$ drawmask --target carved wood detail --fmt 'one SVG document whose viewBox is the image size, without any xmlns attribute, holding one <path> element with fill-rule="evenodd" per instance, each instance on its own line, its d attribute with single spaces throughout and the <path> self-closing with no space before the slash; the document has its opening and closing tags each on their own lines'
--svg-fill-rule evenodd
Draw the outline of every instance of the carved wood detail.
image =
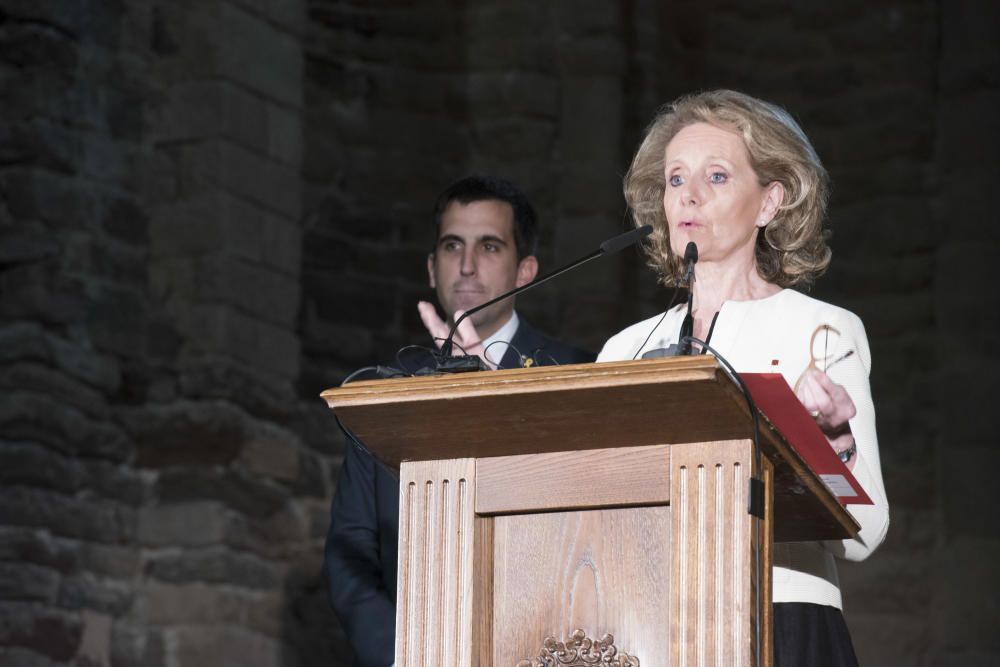
<svg viewBox="0 0 1000 667">
<path fill-rule="evenodd" d="M 577 629 L 564 641 L 558 641 L 553 637 L 545 637 L 540 655 L 535 658 L 521 660 L 516 667 L 640 667 L 639 659 L 619 650 L 614 644 L 614 636 L 606 633 L 598 640 L 590 639 L 582 629 Z"/>
</svg>

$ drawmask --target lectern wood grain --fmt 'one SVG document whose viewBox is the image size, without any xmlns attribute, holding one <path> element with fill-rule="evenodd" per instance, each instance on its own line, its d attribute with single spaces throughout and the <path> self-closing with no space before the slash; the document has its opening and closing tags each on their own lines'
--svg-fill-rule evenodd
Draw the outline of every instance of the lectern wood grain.
<svg viewBox="0 0 1000 667">
<path fill-rule="evenodd" d="M 642 667 L 666 667 L 669 663 L 669 583 L 667 567 L 671 554 L 670 508 L 664 506 L 503 516 L 495 517 L 495 575 L 492 665 L 515 666 L 519 660 L 536 656 L 546 636 L 565 637 L 578 627 L 594 638 L 608 632 L 614 635 L 616 647 L 639 658 Z"/>
<path fill-rule="evenodd" d="M 655 446 L 551 453 L 478 459 L 477 467 L 477 514 L 492 514 L 605 507 L 665 504 L 669 503 L 669 446 Z"/>
</svg>

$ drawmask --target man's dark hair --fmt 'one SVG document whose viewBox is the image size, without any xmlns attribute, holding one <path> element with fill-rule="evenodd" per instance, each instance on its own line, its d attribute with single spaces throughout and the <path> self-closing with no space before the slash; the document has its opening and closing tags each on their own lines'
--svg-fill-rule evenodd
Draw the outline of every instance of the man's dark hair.
<svg viewBox="0 0 1000 667">
<path fill-rule="evenodd" d="M 500 178 L 481 176 L 467 176 L 453 183 L 440 194 L 433 209 L 433 215 L 435 230 L 435 247 L 440 234 L 442 215 L 449 205 L 456 201 L 464 205 L 479 201 L 495 200 L 508 203 L 513 208 L 514 236 L 519 261 L 525 257 L 536 254 L 537 250 L 539 231 L 535 210 L 526 196 L 510 181 Z"/>
</svg>

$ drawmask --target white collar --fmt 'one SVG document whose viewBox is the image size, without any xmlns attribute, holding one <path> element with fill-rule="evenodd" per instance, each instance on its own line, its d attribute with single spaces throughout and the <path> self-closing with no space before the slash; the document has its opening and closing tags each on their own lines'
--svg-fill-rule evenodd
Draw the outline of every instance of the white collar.
<svg viewBox="0 0 1000 667">
<path fill-rule="evenodd" d="M 519 318 L 516 311 L 512 311 L 512 315 L 504 325 L 490 336 L 482 341 L 483 346 L 486 351 L 486 357 L 498 367 L 506 353 L 510 342 L 513 338 L 519 326 Z"/>
</svg>

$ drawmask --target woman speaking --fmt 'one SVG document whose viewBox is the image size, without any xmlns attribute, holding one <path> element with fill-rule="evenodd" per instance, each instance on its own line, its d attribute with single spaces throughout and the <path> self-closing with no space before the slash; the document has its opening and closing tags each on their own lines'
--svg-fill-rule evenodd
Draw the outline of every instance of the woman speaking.
<svg viewBox="0 0 1000 667">
<path fill-rule="evenodd" d="M 721 90 L 683 97 L 661 111 L 650 126 L 625 179 L 625 195 L 636 224 L 654 226 L 648 251 L 649 262 L 665 286 L 687 285 L 685 251 L 691 241 L 697 246 L 697 263 L 688 303 L 629 327 L 607 341 L 597 361 L 633 359 L 681 343 L 684 335 L 706 342 L 740 372 L 780 372 L 875 504 L 849 506 L 862 529 L 855 539 L 836 541 L 775 544 L 773 578 L 775 665 L 857 665 L 857 661 L 844 619 L 835 558 L 863 560 L 883 541 L 888 525 L 888 506 L 883 485 L 869 379 L 870 353 L 863 325 L 852 312 L 809 297 L 790 288 L 807 288 L 828 266 L 831 254 L 823 229 L 828 189 L 827 175 L 808 139 L 787 112 L 772 104 L 733 91 Z"/>
</svg>

